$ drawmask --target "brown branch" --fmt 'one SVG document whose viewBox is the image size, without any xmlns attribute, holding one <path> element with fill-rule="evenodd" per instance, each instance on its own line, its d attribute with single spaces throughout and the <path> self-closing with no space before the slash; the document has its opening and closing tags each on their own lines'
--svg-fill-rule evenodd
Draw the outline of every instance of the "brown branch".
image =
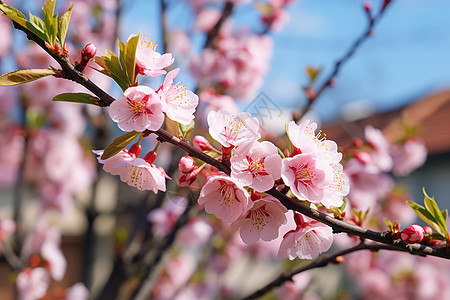
<svg viewBox="0 0 450 300">
<path fill-rule="evenodd" d="M 217 37 L 222 26 L 226 19 L 231 15 L 233 11 L 234 5 L 231 1 L 227 1 L 224 6 L 222 12 L 222 13 L 218 21 L 212 29 L 208 33 L 204 48 L 213 48 L 213 44 L 215 37 Z"/>
<path fill-rule="evenodd" d="M 325 90 L 332 85 L 334 79 L 338 74 L 343 64 L 345 64 L 355 53 L 365 40 L 366 40 L 372 35 L 374 27 L 379 21 L 384 14 L 387 7 L 392 1 L 386 1 L 383 5 L 378 14 L 373 17 L 374 18 L 370 17 L 368 25 L 366 29 L 353 43 L 341 58 L 337 60 L 332 71 L 325 80 L 322 85 L 318 88 L 316 92 L 309 94 L 307 92 L 306 96 L 308 101 L 307 105 L 303 108 L 302 113 L 295 117 L 294 116 L 294 121 L 297 122 L 309 111 L 314 103 Z"/>
<path fill-rule="evenodd" d="M 389 232 L 377 232 L 352 224 L 334 218 L 321 212 L 301 204 L 297 201 L 287 196 L 274 188 L 266 192 L 278 199 L 282 204 L 288 208 L 301 213 L 309 217 L 332 227 L 335 233 L 343 232 L 392 246 L 403 251 L 419 255 L 430 255 L 450 259 L 450 250 L 446 247 L 432 247 L 420 244 L 407 244 L 400 240 L 394 240 L 391 236 Z M 83 74 L 76 71 L 68 59 L 56 56 L 49 53 L 61 66 L 68 78 L 73 80 L 86 87 L 99 97 L 101 106 L 107 106 L 115 100 L 93 83 Z M 224 172 L 229 175 L 230 173 L 230 168 L 221 162 L 200 151 L 188 143 L 174 136 L 163 129 L 152 132 L 159 136 L 159 140 L 171 143 L 184 150 L 192 156 L 196 157 Z M 33 34 L 30 35 L 27 29 L 20 26 L 15 27 L 27 33 L 28 37 L 35 41 L 48 52 L 42 40 Z M 83 78 L 87 80 L 79 80 Z"/>
<path fill-rule="evenodd" d="M 339 257 L 358 251 L 365 250 L 376 251 L 381 250 L 402 251 L 399 249 L 391 246 L 380 244 L 367 244 L 363 242 L 356 246 L 338 252 L 330 256 L 325 255 L 319 258 L 307 265 L 296 270 L 292 271 L 288 273 L 284 273 L 280 274 L 277 278 L 260 289 L 251 294 L 241 300 L 247 300 L 256 299 L 262 296 L 274 288 L 278 287 L 288 281 L 292 281 L 294 276 L 305 271 L 316 268 L 324 267 L 331 263 L 336 262 Z"/>
</svg>

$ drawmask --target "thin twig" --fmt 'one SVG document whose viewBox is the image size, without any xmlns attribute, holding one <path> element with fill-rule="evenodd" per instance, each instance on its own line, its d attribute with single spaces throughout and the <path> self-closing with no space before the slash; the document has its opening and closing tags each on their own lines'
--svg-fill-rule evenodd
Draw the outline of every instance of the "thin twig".
<svg viewBox="0 0 450 300">
<path fill-rule="evenodd" d="M 294 276 L 305 271 L 316 268 L 324 267 L 331 263 L 336 262 L 338 257 L 346 255 L 358 251 L 365 250 L 376 251 L 381 250 L 402 251 L 397 248 L 391 246 L 380 244 L 367 244 L 363 242 L 355 246 L 338 252 L 330 256 L 325 255 L 319 258 L 307 265 L 296 270 L 292 271 L 288 273 L 282 273 L 275 279 L 260 289 L 256 291 L 248 296 L 241 300 L 248 300 L 255 299 L 260 297 L 274 288 L 278 287 L 288 281 L 292 281 Z"/>
<path fill-rule="evenodd" d="M 332 71 L 328 76 L 323 83 L 317 90 L 317 91 L 311 94 L 306 94 L 308 102 L 306 106 L 302 109 L 302 113 L 295 117 L 293 121 L 297 122 L 310 110 L 312 106 L 322 93 L 329 87 L 333 84 L 333 80 L 338 74 L 342 66 L 354 55 L 357 50 L 362 44 L 365 41 L 371 36 L 372 36 L 373 30 L 375 26 L 385 13 L 387 6 L 393 1 L 386 1 L 383 5 L 378 14 L 368 20 L 368 25 L 366 29 L 352 44 L 342 57 L 336 61 L 334 67 Z"/>
<path fill-rule="evenodd" d="M 218 35 L 223 24 L 227 18 L 231 15 L 233 11 L 234 5 L 231 1 L 227 1 L 224 6 L 222 12 L 222 13 L 219 19 L 215 25 L 210 31 L 208 34 L 206 39 L 204 48 L 213 48 L 213 44 L 214 40 Z"/>
</svg>

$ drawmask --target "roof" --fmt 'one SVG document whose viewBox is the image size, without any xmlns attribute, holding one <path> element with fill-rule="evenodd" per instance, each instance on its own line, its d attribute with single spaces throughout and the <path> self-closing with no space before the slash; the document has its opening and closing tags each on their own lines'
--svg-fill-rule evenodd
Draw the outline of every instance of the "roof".
<svg viewBox="0 0 450 300">
<path fill-rule="evenodd" d="M 336 141 L 340 147 L 345 149 L 351 145 L 353 137 L 358 137 L 363 138 L 364 127 L 368 125 L 381 129 L 389 141 L 394 141 L 402 136 L 402 121 L 409 126 L 419 126 L 418 138 L 424 140 L 430 155 L 439 154 L 450 152 L 450 91 L 441 91 L 429 95 L 409 105 L 399 109 L 374 115 L 369 117 L 350 122 L 341 122 L 329 125 L 321 129 L 327 134 L 327 138 Z"/>
</svg>

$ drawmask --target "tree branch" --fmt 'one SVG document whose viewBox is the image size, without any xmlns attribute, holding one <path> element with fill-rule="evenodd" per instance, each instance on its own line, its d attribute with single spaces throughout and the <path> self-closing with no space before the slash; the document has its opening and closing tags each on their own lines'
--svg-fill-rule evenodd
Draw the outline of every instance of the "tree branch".
<svg viewBox="0 0 450 300">
<path fill-rule="evenodd" d="M 387 7 L 392 1 L 386 1 L 383 5 L 378 14 L 371 18 L 370 16 L 368 25 L 366 29 L 353 43 L 341 58 L 337 60 L 334 66 L 333 70 L 325 80 L 321 86 L 317 90 L 317 91 L 311 94 L 306 94 L 308 102 L 306 106 L 303 109 L 301 114 L 294 118 L 294 121 L 297 122 L 309 111 L 314 103 L 319 97 L 328 87 L 332 85 L 333 80 L 338 74 L 343 64 L 345 64 L 355 53 L 365 40 L 367 40 L 372 34 L 375 26 L 383 16 L 385 12 Z"/>
<path fill-rule="evenodd" d="M 274 288 L 278 287 L 288 281 L 292 281 L 294 276 L 305 271 L 316 268 L 324 267 L 331 263 L 335 263 L 339 257 L 358 251 L 362 250 L 366 250 L 375 251 L 382 250 L 402 251 L 399 249 L 391 246 L 380 244 L 367 244 L 363 242 L 356 246 L 338 252 L 330 256 L 324 255 L 307 265 L 289 273 L 282 273 L 274 280 L 255 292 L 244 298 L 241 300 L 248 300 L 255 299 L 263 295 L 268 292 Z"/>
</svg>

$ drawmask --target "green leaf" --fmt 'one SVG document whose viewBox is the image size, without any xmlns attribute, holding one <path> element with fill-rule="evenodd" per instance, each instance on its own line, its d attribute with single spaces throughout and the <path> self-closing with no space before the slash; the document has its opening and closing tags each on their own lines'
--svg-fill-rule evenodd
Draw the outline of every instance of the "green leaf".
<svg viewBox="0 0 450 300">
<path fill-rule="evenodd" d="M 105 149 L 101 158 L 103 160 L 110 158 L 118 153 L 123 149 L 130 143 L 139 135 L 141 134 L 141 132 L 131 131 L 133 132 L 128 132 L 120 136 L 113 140 L 111 144 L 108 145 Z"/>
<path fill-rule="evenodd" d="M 386 218 L 384 218 L 384 221 L 391 232 L 393 231 L 393 225 L 391 221 Z"/>
<path fill-rule="evenodd" d="M 305 71 L 308 76 L 310 80 L 310 84 L 313 84 L 322 70 L 322 68 L 316 68 L 311 66 L 307 66 L 309 67 L 306 67 Z"/>
<path fill-rule="evenodd" d="M 136 50 L 139 42 L 140 36 L 141 35 L 138 35 L 133 37 L 128 40 L 125 46 L 124 53 L 124 67 L 128 76 L 130 82 L 132 86 L 134 84 L 135 74 L 136 61 L 135 60 Z"/>
<path fill-rule="evenodd" d="M 72 3 L 71 5 L 67 11 L 62 15 L 59 21 L 58 32 L 58 37 L 61 45 L 63 48 L 65 44 L 65 40 L 67 33 L 69 24 L 73 8 L 74 5 Z"/>
<path fill-rule="evenodd" d="M 195 121 L 193 120 L 187 125 L 185 125 L 180 123 L 179 126 L 179 136 L 185 139 L 186 139 L 190 132 L 194 129 L 195 123 Z"/>
<path fill-rule="evenodd" d="M 56 0 L 46 0 L 44 4 L 43 11 L 45 30 L 47 37 L 47 41 L 51 46 L 55 46 L 58 30 L 58 14 L 54 15 L 54 11 Z"/>
<path fill-rule="evenodd" d="M 114 54 L 108 50 L 106 50 L 106 55 L 101 57 L 103 60 L 107 68 L 109 75 L 121 88 L 124 92 L 128 87 L 128 78 L 126 73 L 121 67 L 118 57 Z"/>
<path fill-rule="evenodd" d="M 284 153 L 280 148 L 276 147 L 279 155 L 280 155 L 283 160 L 285 158 L 285 154 Z"/>
<path fill-rule="evenodd" d="M 440 233 L 442 233 L 442 232 L 439 226 L 434 220 L 434 218 L 426 208 L 414 202 L 408 200 L 407 203 L 423 221 L 432 227 L 432 228 Z"/>
<path fill-rule="evenodd" d="M 431 239 L 437 240 L 441 240 L 445 241 L 446 240 L 445 236 L 441 235 L 443 234 L 438 233 L 434 233 L 428 234 L 430 233 L 425 233 L 425 236 Z"/>
<path fill-rule="evenodd" d="M 86 104 L 90 104 L 98 106 L 100 106 L 99 103 L 100 100 L 98 98 L 86 93 L 63 93 L 56 96 L 51 100 L 54 101 L 59 101 L 70 102 Z"/>
<path fill-rule="evenodd" d="M 43 20 L 29 12 L 30 20 L 29 22 L 26 22 L 26 28 L 33 32 L 34 33 L 40 38 L 45 41 L 47 37 L 46 36 L 45 29 L 45 25 Z"/>
<path fill-rule="evenodd" d="M 2 10 L 5 14 L 6 16 L 10 18 L 17 23 L 24 27 L 26 27 L 27 20 L 25 15 L 23 13 L 16 9 L 5 4 L 0 4 L 0 10 Z"/>
<path fill-rule="evenodd" d="M 444 217 L 437 204 L 433 197 L 429 197 L 426 192 L 424 188 L 423 187 L 423 192 L 425 196 L 424 198 L 424 202 L 425 206 L 430 213 L 434 218 L 434 222 L 438 224 L 438 225 L 441 230 L 440 232 L 444 233 L 447 236 L 448 232 L 446 225 L 446 220 Z"/>
<path fill-rule="evenodd" d="M 0 76 L 0 86 L 11 86 L 25 83 L 33 81 L 38 79 L 44 77 L 56 74 L 57 70 L 47 69 L 28 69 L 26 70 L 18 70 L 7 73 Z"/>
</svg>

